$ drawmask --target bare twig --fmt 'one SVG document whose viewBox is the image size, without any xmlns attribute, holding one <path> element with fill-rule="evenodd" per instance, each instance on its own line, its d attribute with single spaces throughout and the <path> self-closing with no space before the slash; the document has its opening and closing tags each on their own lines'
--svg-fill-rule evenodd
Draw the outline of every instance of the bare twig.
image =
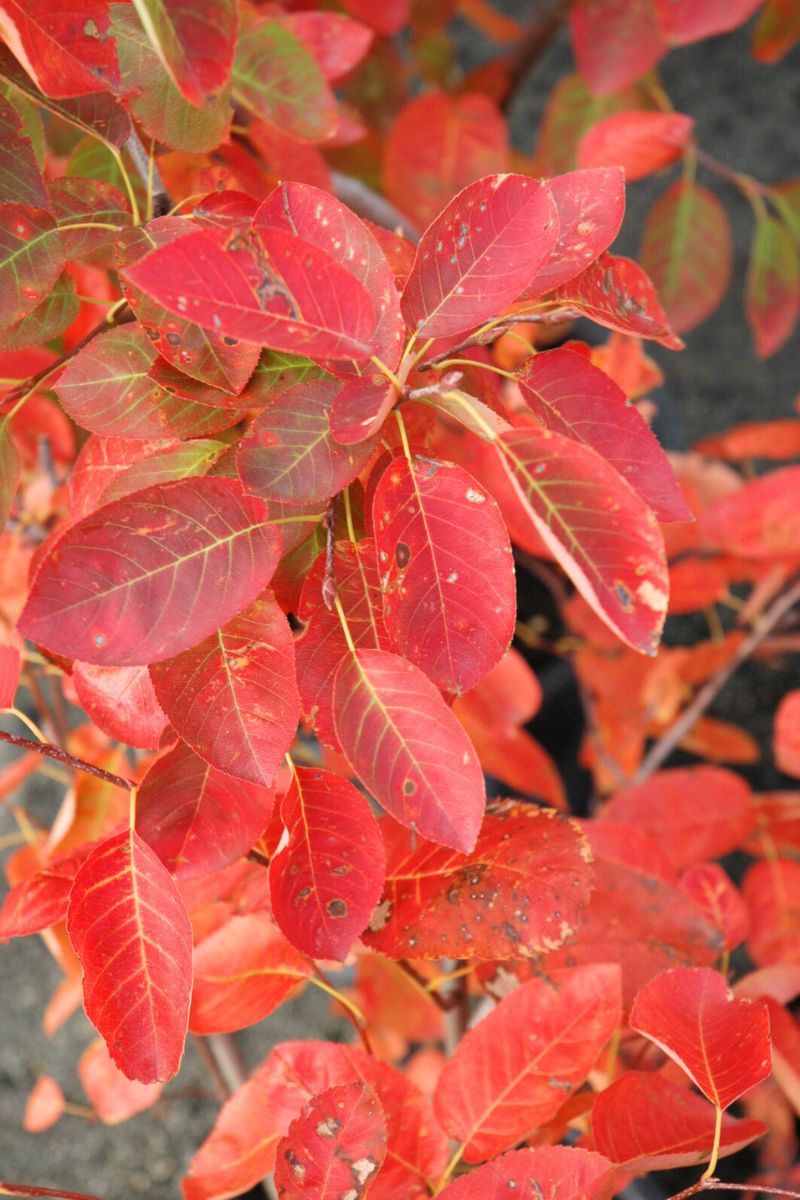
<svg viewBox="0 0 800 1200">
<path fill-rule="evenodd" d="M 131 791 L 136 785 L 132 780 L 116 775 L 72 755 L 50 743 L 43 743 L 19 737 L 0 730 L 0 740 L 23 749 L 37 753 L 45 757 L 52 758 L 75 770 L 79 770 L 102 779 L 111 784 Z"/>
<path fill-rule="evenodd" d="M 152 217 L 158 217 L 166 215 L 173 206 L 159 169 L 157 165 L 145 149 L 137 133 L 134 129 L 125 143 L 125 147 L 136 170 L 147 190 L 152 184 Z"/>
<path fill-rule="evenodd" d="M 701 1192 L 718 1190 L 735 1191 L 739 1192 L 748 1191 L 771 1195 L 777 1195 L 789 1197 L 793 1200 L 800 1200 L 800 1192 L 781 1188 L 767 1187 L 762 1187 L 748 1183 L 743 1184 L 723 1182 L 714 1177 L 709 1178 L 702 1178 L 694 1185 L 672 1196 L 668 1200 L 685 1200 Z"/>
</svg>

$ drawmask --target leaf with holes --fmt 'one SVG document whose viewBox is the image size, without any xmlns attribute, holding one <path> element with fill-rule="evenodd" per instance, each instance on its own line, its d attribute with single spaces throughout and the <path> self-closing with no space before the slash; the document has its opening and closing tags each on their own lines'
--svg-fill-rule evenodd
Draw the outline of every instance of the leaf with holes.
<svg viewBox="0 0 800 1200">
<path fill-rule="evenodd" d="M 269 822 L 274 800 L 273 791 L 225 774 L 196 755 L 186 745 L 178 744 L 150 766 L 141 783 L 137 797 L 136 830 L 176 878 L 189 879 L 209 874 L 235 861 L 249 851 Z"/>
<path fill-rule="evenodd" d="M 663 973 L 650 980 L 637 995 L 629 1017 L 631 1027 L 654 1042 L 683 1069 L 701 1091 L 720 1109 L 724 1109 L 770 1074 L 771 1060 L 768 1012 L 763 1002 L 733 997 L 722 974 L 707 968 L 678 968 Z"/>
<path fill-rule="evenodd" d="M 300 701 L 296 686 L 293 638 L 285 616 L 270 593 L 261 597 L 216 632 L 174 658 L 150 667 L 157 698 L 179 736 L 199 755 L 217 769 L 260 786 L 270 786 L 293 739 L 299 715 Z"/>
<path fill-rule="evenodd" d="M 187 911 L 168 871 L 134 830 L 127 830 L 96 846 L 78 873 L 70 894 L 67 922 L 68 933 L 83 969 L 85 1006 L 88 1017 L 102 1035 L 114 1062 L 129 1078 L 148 1083 L 171 1078 L 178 1071 L 186 1033 L 191 989 L 191 930 Z"/>
<path fill-rule="evenodd" d="M 604 252 L 592 265 L 557 290 L 554 298 L 567 307 L 603 326 L 639 337 L 652 339 L 671 349 L 683 349 L 683 344 L 673 332 L 651 281 L 641 267 L 630 259 Z"/>
<path fill-rule="evenodd" d="M 750 253 L 745 292 L 745 309 L 756 352 L 759 357 L 765 358 L 776 352 L 790 337 L 800 313 L 800 253 L 789 229 L 778 219 L 767 216 L 758 218 Z"/>
<path fill-rule="evenodd" d="M 663 169 L 680 157 L 689 141 L 694 124 L 694 119 L 678 112 L 649 112 L 634 110 L 614 113 L 602 119 L 584 135 L 578 148 L 578 163 L 583 168 L 612 166 L 618 164 L 624 168 L 626 181 L 630 183 Z"/>
<path fill-rule="evenodd" d="M 98 665 L 142 665 L 179 654 L 227 622 L 255 599 L 269 582 L 281 550 L 278 528 L 267 524 L 263 502 L 245 494 L 235 480 L 216 478 L 188 480 L 150 488 L 108 505 L 68 528 L 42 559 L 19 625 L 25 636 L 52 651 Z"/>
<path fill-rule="evenodd" d="M 468 738 L 432 683 L 411 662 L 383 650 L 360 648 L 344 657 L 334 677 L 333 705 L 335 729 L 341 746 L 367 789 L 393 817 L 425 838 L 467 853 L 474 848 L 484 811 L 485 789 L 481 768 Z"/>
<path fill-rule="evenodd" d="M 134 0 L 134 5 L 144 28 L 161 61 L 184 98 L 196 108 L 201 108 L 215 97 L 229 82 L 238 28 L 238 11 L 234 0 L 215 0 L 211 6 L 191 0 Z"/>
<path fill-rule="evenodd" d="M 510 542 L 498 505 L 465 470 L 457 466 L 417 457 L 411 464 L 402 455 L 391 462 L 382 475 L 373 496 L 373 522 L 380 568 L 384 619 L 395 648 L 424 671 L 439 688 L 452 693 L 468 692 L 504 656 L 513 635 L 516 610 L 516 583 Z"/>
<path fill-rule="evenodd" d="M 65 259 L 61 238 L 53 216 L 46 211 L 16 202 L 0 204 L 0 330 L 14 325 L 38 307 L 52 289 L 62 270 Z"/>
<path fill-rule="evenodd" d="M 578 1147 L 554 1145 L 512 1151 L 459 1178 L 440 1193 L 441 1200 L 505 1200 L 509 1193 L 525 1196 L 544 1197 L 548 1200 L 608 1200 L 614 1189 L 614 1171 L 611 1163 L 601 1155 Z"/>
<path fill-rule="evenodd" d="M 346 1195 L 349 1200 L 359 1200 L 368 1193 L 385 1159 L 387 1134 L 385 1115 L 375 1092 L 362 1082 L 352 1082 L 327 1089 L 313 1098 L 291 1125 L 287 1134 L 278 1145 L 274 1185 L 283 1200 L 338 1200 Z"/>
<path fill-rule="evenodd" d="M 110 34 L 108 7 L 104 0 L 81 0 L 80 5 L 65 3 L 54 6 L 45 0 L 4 0 L 0 6 L 0 27 L 4 38 L 41 91 L 48 97 L 68 98 L 96 92 L 103 88 L 113 90 L 119 81 L 114 41 Z"/>
<path fill-rule="evenodd" d="M 579 926 L 593 886 L 589 847 L 574 824 L 551 811 L 509 801 L 493 804 L 485 816 L 475 849 L 468 856 L 430 844 L 422 844 L 406 831 L 388 822 L 382 823 L 387 857 L 386 879 L 381 902 L 364 940 L 371 948 L 395 958 L 526 958 L 555 948 Z"/>
<path fill-rule="evenodd" d="M 446 1062 L 434 1095 L 434 1108 L 446 1131 L 464 1146 L 464 1160 L 474 1164 L 509 1148 L 554 1116 L 566 1099 L 582 1084 L 621 1019 L 620 968 L 607 964 L 562 971 L 557 978 L 532 979 L 520 985 L 461 1040 L 452 1058 Z"/>
<path fill-rule="evenodd" d="M 384 878 L 385 855 L 381 833 L 366 800 L 350 782 L 328 771 L 298 767 L 281 805 L 281 815 L 289 841 L 271 860 L 269 875 L 273 916 L 287 938 L 298 950 L 315 958 L 344 960 L 356 939 L 365 928 L 381 894 Z"/>
<path fill-rule="evenodd" d="M 460 333 L 502 312 L 521 292 L 549 258 L 558 237 L 558 212 L 552 195 L 546 186 L 522 175 L 491 175 L 465 188 L 445 208 L 422 235 L 414 264 L 402 295 L 402 311 L 410 327 L 422 337 L 439 337 Z"/>
</svg>

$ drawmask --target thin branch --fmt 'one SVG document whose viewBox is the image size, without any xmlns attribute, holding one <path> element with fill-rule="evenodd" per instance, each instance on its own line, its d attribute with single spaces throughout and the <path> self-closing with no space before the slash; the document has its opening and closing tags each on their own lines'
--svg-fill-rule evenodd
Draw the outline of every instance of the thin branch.
<svg viewBox="0 0 800 1200">
<path fill-rule="evenodd" d="M 102 1200 L 94 1195 L 66 1190 L 48 1188 L 4 1181 L 0 1181 L 0 1195 L 4 1195 L 20 1197 L 53 1197 L 62 1200 Z"/>
<path fill-rule="evenodd" d="M 477 346 L 487 346 L 497 340 L 513 326 L 521 323 L 544 324 L 556 324 L 579 317 L 580 313 L 572 309 L 565 308 L 553 310 L 510 314 L 502 318 L 496 326 L 487 321 L 488 328 L 484 328 L 470 335 L 461 342 L 451 347 L 446 351 L 422 363 L 417 368 L 418 372 L 429 370 L 448 360 L 463 350 Z"/>
<path fill-rule="evenodd" d="M 765 611 L 729 661 L 706 682 L 683 712 L 651 748 L 629 784 L 640 784 L 649 778 L 678 746 L 700 716 L 704 713 L 739 667 L 751 656 L 796 604 L 800 604 L 800 578 L 795 578 Z"/>
<path fill-rule="evenodd" d="M 415 243 L 419 240 L 420 232 L 410 220 L 388 200 L 360 180 L 335 170 L 332 175 L 335 192 L 339 199 L 359 215 L 386 229 L 393 230 L 399 229 L 409 240 Z"/>
<path fill-rule="evenodd" d="M 129 791 L 135 788 L 136 784 L 132 780 L 116 775 L 72 755 L 50 743 L 43 743 L 15 736 L 0 729 L 0 740 L 20 748 L 54 759 L 75 770 L 79 770 L 102 779 L 111 784 Z"/>
<path fill-rule="evenodd" d="M 157 164 L 152 159 L 144 147 L 135 128 L 125 143 L 125 147 L 138 174 L 147 189 L 152 185 L 152 217 L 158 217 L 166 215 L 173 206 Z"/>
<path fill-rule="evenodd" d="M 800 1192 L 781 1188 L 763 1187 L 749 1183 L 729 1183 L 723 1182 L 716 1178 L 703 1178 L 690 1187 L 670 1197 L 669 1200 L 685 1200 L 704 1191 L 722 1190 L 742 1192 L 747 1191 L 771 1195 L 777 1195 L 789 1197 L 793 1200 L 800 1200 Z"/>
<path fill-rule="evenodd" d="M 507 113 L 513 104 L 529 72 L 542 56 L 567 18 L 573 0 L 556 0 L 550 10 L 542 16 L 535 17 L 531 22 L 515 53 L 510 70 L 507 89 L 501 103 L 502 110 Z"/>
</svg>

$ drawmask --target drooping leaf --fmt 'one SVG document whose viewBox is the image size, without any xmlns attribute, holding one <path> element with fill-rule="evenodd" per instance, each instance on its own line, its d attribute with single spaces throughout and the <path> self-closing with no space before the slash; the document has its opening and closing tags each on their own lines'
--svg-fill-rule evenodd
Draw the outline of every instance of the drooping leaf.
<svg viewBox="0 0 800 1200">
<path fill-rule="evenodd" d="M 680 113 L 633 110 L 614 113 L 602 119 L 584 135 L 578 149 L 578 164 L 583 168 L 612 166 L 618 164 L 624 168 L 626 181 L 630 183 L 664 168 L 679 158 L 688 143 L 694 124 L 693 118 Z"/>
<path fill-rule="evenodd" d="M 188 480 L 151 488 L 111 504 L 71 526 L 42 559 L 18 628 L 29 638 L 53 651 L 97 665 L 142 665 L 178 654 L 226 623 L 264 590 L 278 561 L 280 539 L 277 529 L 267 523 L 263 502 L 246 495 L 235 480 L 216 478 Z"/>
<path fill-rule="evenodd" d="M 749 929 L 749 919 L 746 907 L 739 892 L 722 867 L 715 863 L 706 863 L 693 864 L 681 875 L 680 888 L 707 918 L 723 932 L 725 948 L 734 950 L 746 937 Z"/>
<path fill-rule="evenodd" d="M 549 430 L 517 429 L 501 437 L 505 450 L 501 463 L 527 519 L 594 610 L 624 641 L 646 654 L 655 652 L 666 611 L 668 579 L 662 538 L 652 513 L 611 465 L 589 447 Z"/>
<path fill-rule="evenodd" d="M 73 680 L 78 699 L 86 712 L 98 727 L 112 737 L 128 745 L 153 750 L 159 747 L 161 737 L 168 722 L 159 705 L 146 666 L 123 667 L 99 666 L 75 661 L 73 665 Z"/>
<path fill-rule="evenodd" d="M 51 5 L 44 0 L 4 0 L 0 9 L 0 27 L 3 37 L 40 90 L 47 96 L 58 99 L 76 97 L 105 88 L 113 90 L 119 81 L 114 41 L 110 34 L 108 7 L 104 0 L 88 0 L 77 8 L 70 4 Z"/>
<path fill-rule="evenodd" d="M 511 1151 L 457 1179 L 440 1193 L 442 1200 L 504 1200 L 511 1193 L 523 1196 L 527 1193 L 550 1200 L 607 1200 L 615 1185 L 612 1164 L 599 1154 L 578 1147 L 555 1145 Z"/>
<path fill-rule="evenodd" d="M 612 465 L 662 521 L 683 521 L 691 519 L 691 512 L 684 499 L 673 469 L 655 437 L 637 409 L 630 406 L 624 393 L 610 377 L 575 350 L 562 348 L 542 352 L 524 362 L 515 375 L 523 396 L 533 413 L 548 428 L 589 445 Z"/>
<path fill-rule="evenodd" d="M 24 127 L 20 113 L 5 96 L 0 95 L 0 202 L 18 202 L 34 208 L 47 210 L 49 206 L 49 197 L 30 138 Z"/>
<path fill-rule="evenodd" d="M 523 958 L 555 948 L 578 928 L 592 888 L 589 848 L 574 825 L 552 811 L 508 801 L 491 807 L 485 817 L 475 848 L 469 856 L 429 844 L 418 845 L 408 832 L 385 821 L 383 829 L 387 855 L 387 875 L 381 902 L 364 940 L 372 948 L 396 958 Z"/>
<path fill-rule="evenodd" d="M 742 894 L 750 915 L 750 928 L 746 942 L 748 954 L 759 967 L 782 963 L 800 964 L 800 945 L 797 938 L 797 930 L 800 917 L 800 863 L 788 859 L 780 858 L 774 860 L 766 859 L 755 864 L 748 869 L 742 882 Z"/>
<path fill-rule="evenodd" d="M 604 96 L 638 79 L 656 65 L 667 48 L 652 0 L 634 0 L 630 3 L 613 0 L 578 0 L 570 9 L 570 23 L 573 50 L 579 68 L 593 94 Z"/>
<path fill-rule="evenodd" d="M 651 281 L 641 267 L 630 259 L 604 252 L 594 263 L 557 290 L 556 297 L 565 305 L 603 326 L 640 337 L 653 339 L 671 349 L 681 349 L 684 345 L 673 332 Z"/>
<path fill-rule="evenodd" d="M 671 325 L 677 333 L 684 333 L 702 322 L 717 309 L 728 289 L 732 271 L 732 233 L 724 207 L 709 189 L 688 180 L 678 180 L 670 186 L 648 212 L 639 257 L 642 266 L 650 276 L 662 301 Z"/>
<path fill-rule="evenodd" d="M 467 853 L 473 850 L 483 815 L 485 794 L 482 772 L 469 740 L 438 692 L 417 667 L 398 656 L 379 649 L 357 649 L 342 660 L 334 678 L 333 693 L 334 724 L 338 740 L 357 774 L 376 800 L 399 821 L 427 839 Z"/>
<path fill-rule="evenodd" d="M 446 1130 L 464 1146 L 464 1161 L 477 1163 L 507 1149 L 554 1116 L 566 1099 L 583 1083 L 595 1061 L 621 1019 L 620 968 L 605 964 L 562 971 L 557 978 L 532 979 L 520 985 L 462 1039 L 452 1057 L 445 1063 L 434 1097 L 435 1110 Z"/>
<path fill-rule="evenodd" d="M 94 849 L 75 878 L 69 901 L 67 928 L 84 974 L 84 1001 L 87 1014 L 103 1037 L 114 1062 L 128 1077 L 146 1084 L 171 1078 L 179 1068 L 187 1025 L 191 987 L 191 930 L 185 906 L 167 870 L 134 830 L 125 830 Z"/>
<path fill-rule="evenodd" d="M 412 271 L 405 285 L 401 303 L 406 322 L 422 337 L 443 336 L 460 333 L 498 314 L 518 296 L 549 258 L 558 237 L 558 216 L 555 202 L 548 188 L 522 175 L 491 175 L 468 186 L 449 203 L 423 234 Z"/>
<path fill-rule="evenodd" d="M 116 1125 L 154 1105 L 163 1091 L 163 1083 L 143 1083 L 127 1078 L 113 1062 L 103 1041 L 99 1039 L 92 1042 L 81 1055 L 77 1064 L 77 1071 L 82 1086 L 99 1120 L 105 1125 Z"/>
<path fill-rule="evenodd" d="M 192 0 L 134 0 L 134 6 L 145 30 L 161 61 L 184 98 L 195 107 L 201 109 L 209 102 L 213 103 L 216 96 L 229 82 L 238 28 L 238 9 L 233 0 L 216 0 L 211 9 Z"/>
<path fill-rule="evenodd" d="M 61 239 L 54 218 L 47 212 L 16 201 L 0 205 L 0 330 L 14 325 L 34 310 L 49 293 L 59 276 L 65 261 Z"/>
<path fill-rule="evenodd" d="M 363 932 L 381 895 L 384 877 L 385 854 L 380 831 L 366 800 L 350 782 L 330 772 L 298 767 L 281 805 L 281 816 L 288 834 L 288 842 L 271 861 L 269 874 L 272 908 L 275 919 L 287 938 L 298 950 L 315 958 L 344 960 L 357 937 Z"/>
<path fill-rule="evenodd" d="M 800 251 L 790 232 L 782 221 L 767 215 L 758 219 L 750 253 L 745 292 L 745 309 L 757 356 L 765 358 L 776 352 L 791 335 L 800 313 Z"/>
<path fill-rule="evenodd" d="M 614 1163 L 638 1174 L 653 1171 L 699 1165 L 710 1160 L 714 1141 L 715 1111 L 708 1103 L 686 1088 L 655 1072 L 628 1071 L 596 1097 L 591 1116 L 593 1146 Z M 722 1123 L 719 1156 L 724 1157 L 737 1152 L 768 1131 L 761 1121 L 750 1119 L 740 1120 L 724 1115 Z"/>
<path fill-rule="evenodd" d="M 360 1081 L 332 1087 L 315 1096 L 292 1123 L 287 1134 L 278 1145 L 275 1175 L 275 1185 L 282 1200 L 337 1200 L 347 1194 L 349 1200 L 359 1200 L 368 1193 L 385 1158 L 387 1135 L 385 1116 L 379 1101 L 373 1090 Z"/>
<path fill-rule="evenodd" d="M 180 742 L 150 766 L 140 786 L 137 798 L 136 830 L 175 877 L 182 880 L 205 876 L 235 861 L 250 850 L 269 821 L 274 799 L 272 791 L 230 776 L 210 765 Z"/>
<path fill-rule="evenodd" d="M 631 1027 L 654 1042 L 679 1065 L 714 1105 L 723 1110 L 770 1073 L 771 1066 L 768 1013 L 763 1002 L 733 997 L 722 974 L 707 968 L 677 968 L 656 976 L 638 993 L 629 1017 Z"/>
</svg>

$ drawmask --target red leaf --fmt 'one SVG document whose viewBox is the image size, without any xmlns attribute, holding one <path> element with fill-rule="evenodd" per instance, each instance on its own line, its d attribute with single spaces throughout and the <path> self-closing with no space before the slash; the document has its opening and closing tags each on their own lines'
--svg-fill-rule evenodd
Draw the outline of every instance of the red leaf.
<svg viewBox="0 0 800 1200">
<path fill-rule="evenodd" d="M 15 646 L 0 644 L 0 708 L 12 707 L 19 680 L 21 668 L 20 652 Z"/>
<path fill-rule="evenodd" d="M 795 327 L 800 311 L 800 253 L 790 230 L 777 218 L 767 216 L 758 218 L 749 261 L 745 293 L 745 308 L 757 355 L 764 358 L 776 352 L 787 340 Z"/>
<path fill-rule="evenodd" d="M 749 916 L 742 897 L 723 869 L 715 863 L 698 863 L 688 868 L 681 877 L 680 888 L 707 918 L 722 931 L 726 948 L 732 951 L 746 938 L 749 927 Z"/>
<path fill-rule="evenodd" d="M 778 706 L 774 719 L 773 748 L 776 765 L 781 772 L 800 778 L 800 690 L 794 690 L 783 696 Z"/>
<path fill-rule="evenodd" d="M 374 306 L 367 290 L 332 256 L 311 243 L 281 229 L 263 227 L 248 234 L 204 229 L 161 247 L 126 269 L 127 280 L 178 317 L 189 316 L 202 327 L 249 342 L 295 353 L 363 361 L 375 351 L 371 339 L 375 323 Z"/>
<path fill-rule="evenodd" d="M 183 1051 L 191 990 L 191 931 L 187 911 L 170 875 L 153 852 L 134 830 L 126 830 L 94 848 L 74 880 L 67 915 L 67 930 L 83 969 L 85 1006 L 88 1017 L 102 1035 L 116 1065 L 130 1078 L 146 1083 L 169 1079 L 177 1072 Z"/>
<path fill-rule="evenodd" d="M 184 745 L 178 744 L 152 764 L 141 783 L 137 798 L 136 828 L 138 832 L 174 876 L 182 880 L 205 876 L 235 861 L 250 850 L 269 821 L 274 799 L 271 791 L 228 775 L 210 765 Z"/>
<path fill-rule="evenodd" d="M 692 514 L 684 499 L 673 470 L 661 447 L 637 409 L 629 405 L 626 395 L 610 377 L 573 349 L 563 348 L 540 353 L 525 361 L 516 374 L 523 397 L 538 420 L 549 429 L 589 445 L 612 465 L 662 521 L 684 521 L 692 519 Z"/>
<path fill-rule="evenodd" d="M 641 652 L 655 653 L 666 612 L 668 577 L 662 539 L 652 513 L 616 471 L 591 448 L 548 430 L 518 429 L 501 437 L 505 449 L 502 464 L 527 519 L 596 613 L 626 642 Z"/>
<path fill-rule="evenodd" d="M 665 36 L 672 44 L 679 45 L 690 43 L 730 31 L 745 22 L 759 6 L 762 0 L 703 0 L 702 4 L 694 0 L 654 0 L 655 8 Z"/>
<path fill-rule="evenodd" d="M 382 35 L 391 36 L 399 32 L 408 19 L 410 7 L 410 0 L 386 0 L 378 6 L 374 5 L 372 0 L 343 0 L 343 6 L 349 13 L 363 21 Z"/>
<path fill-rule="evenodd" d="M 358 649 L 343 659 L 335 675 L 333 701 L 335 728 L 341 746 L 365 786 L 392 816 L 425 838 L 467 853 L 473 850 L 483 815 L 485 795 L 483 775 L 470 741 L 432 683 L 411 662 L 381 650 Z"/>
<path fill-rule="evenodd" d="M 660 1170 L 699 1165 L 710 1160 L 714 1141 L 715 1113 L 713 1108 L 695 1094 L 658 1073 L 629 1071 L 596 1097 L 591 1116 L 592 1139 L 595 1147 L 613 1162 L 637 1174 Z M 724 1157 L 736 1152 L 767 1132 L 766 1126 L 755 1120 L 737 1120 L 725 1114 L 722 1123 L 719 1157 Z"/>
<path fill-rule="evenodd" d="M 555 1145 L 512 1151 L 461 1177 L 440 1193 L 442 1200 L 507 1200 L 510 1189 L 521 1195 L 529 1194 L 549 1200 L 606 1200 L 613 1190 L 614 1175 L 611 1163 L 600 1155 L 577 1147 Z"/>
<path fill-rule="evenodd" d="M 317 12 L 309 10 L 283 13 L 275 18 L 281 25 L 290 30 L 311 50 L 328 82 L 334 82 L 350 72 L 365 56 L 373 40 L 372 30 L 340 13 L 323 11 Z"/>
<path fill-rule="evenodd" d="M 92 846 L 83 846 L 69 855 L 57 858 L 12 887 L 5 897 L 0 912 L 0 940 L 40 932 L 64 920 L 66 915 L 70 893 L 76 876 L 91 850 Z"/>
<path fill-rule="evenodd" d="M 651 0 L 578 0 L 569 10 L 573 49 L 579 68 L 594 94 L 606 95 L 638 79 L 656 65 L 667 49 L 659 22 Z"/>
<path fill-rule="evenodd" d="M 266 1017 L 294 994 L 313 973 L 311 964 L 291 946 L 278 929 L 267 912 L 262 910 L 242 915 L 235 915 L 198 945 L 194 953 L 194 983 L 189 1020 L 190 1032 L 204 1036 L 243 1029 Z"/>
<path fill-rule="evenodd" d="M 26 1102 L 22 1123 L 22 1128 L 31 1133 L 39 1133 L 53 1126 L 63 1114 L 65 1100 L 61 1087 L 50 1075 L 40 1075 L 30 1093 Z"/>
<path fill-rule="evenodd" d="M 72 519 L 79 519 L 92 513 L 100 505 L 102 497 L 112 481 L 133 465 L 159 450 L 179 445 L 178 440 L 146 439 L 134 441 L 123 437 L 107 438 L 91 434 L 84 443 L 74 463 L 68 484 L 69 508 Z"/>
<path fill-rule="evenodd" d="M 508 801 L 487 811 L 474 851 L 469 856 L 429 844 L 419 844 L 413 835 L 387 821 L 382 824 L 387 853 L 386 881 L 382 901 L 363 940 L 373 949 L 396 958 L 523 958 L 556 948 L 579 925 L 593 885 L 589 848 L 574 825 L 550 810 Z"/>
<path fill-rule="evenodd" d="M 330 429 L 335 440 L 344 445 L 353 445 L 364 441 L 378 431 L 395 402 L 397 394 L 393 384 L 389 383 L 384 375 L 378 373 L 353 379 L 343 385 L 335 394 L 329 415 Z"/>
<path fill-rule="evenodd" d="M 229 81 L 238 29 L 238 10 L 234 0 L 214 0 L 212 9 L 196 0 L 145 0 L 135 6 L 144 27 L 164 66 L 183 96 L 195 107 L 202 108 L 207 101 L 212 101 Z"/>
<path fill-rule="evenodd" d="M 612 329 L 657 341 L 671 349 L 681 349 L 684 345 L 672 330 L 651 281 L 643 270 L 632 260 L 604 252 L 590 267 L 558 289 L 556 299 L 599 324 Z"/>
<path fill-rule="evenodd" d="M 293 638 L 286 618 L 269 592 L 218 631 L 175 658 L 151 667 L 157 697 L 175 729 L 194 751 L 219 770 L 261 786 L 270 786 L 295 734 L 301 702 L 296 688 Z"/>
<path fill-rule="evenodd" d="M 288 842 L 271 861 L 269 875 L 273 916 L 290 942 L 302 952 L 316 958 L 344 960 L 357 937 L 363 932 L 381 895 L 384 878 L 385 854 L 381 834 L 367 801 L 350 782 L 330 772 L 297 767 L 281 806 L 281 815 L 288 834 Z"/>
<path fill-rule="evenodd" d="M 55 98 L 73 97 L 96 92 L 102 88 L 113 89 L 119 81 L 114 40 L 110 37 L 108 7 L 104 0 L 81 0 L 81 4 L 59 4 L 55 7 L 44 0 L 4 0 L 0 6 L 0 30 L 19 61 L 41 91 L 47 96 Z"/>
<path fill-rule="evenodd" d="M 736 462 L 759 458 L 777 461 L 800 457 L 800 421 L 795 418 L 779 418 L 774 420 L 742 423 L 727 430 L 723 433 L 705 437 L 695 442 L 693 448 L 700 454 L 722 458 Z"/>
<path fill-rule="evenodd" d="M 447 1131 L 463 1145 L 465 1162 L 478 1162 L 501 1152 L 553 1117 L 564 1102 L 585 1080 L 592 1066 L 621 1019 L 620 968 L 606 964 L 563 971 L 557 979 L 532 979 L 516 988 L 487 1016 L 465 1035 L 452 1057 L 445 1063 L 434 1098 L 435 1111 Z"/>
<path fill-rule="evenodd" d="M 631 1027 L 654 1042 L 681 1067 L 697 1086 L 718 1107 L 723 1110 L 770 1073 L 771 1061 L 768 1012 L 763 1002 L 734 998 L 723 976 L 707 968 L 678 968 L 655 976 L 637 995 L 629 1019 Z"/>
<path fill-rule="evenodd" d="M 711 504 L 701 516 L 699 530 L 707 545 L 726 553 L 746 558 L 765 559 L 795 557 L 800 539 L 800 508 L 797 504 L 798 487 L 800 483 L 800 466 L 788 466 L 747 482 L 741 487 Z"/>
<path fill-rule="evenodd" d="M 618 164 L 624 168 L 626 181 L 630 183 L 664 168 L 680 157 L 690 138 L 694 124 L 694 119 L 681 113 L 667 112 L 648 112 L 635 110 L 613 113 L 596 123 L 583 137 L 578 148 L 578 163 L 583 168 L 611 166 Z"/>
<path fill-rule="evenodd" d="M 523 175 L 491 175 L 468 186 L 453 199 L 423 234 L 400 304 L 407 322 L 421 337 L 442 336 L 460 333 L 502 312 L 517 297 L 550 257 L 558 235 L 558 216 L 555 202 L 547 187 Z"/>
<path fill-rule="evenodd" d="M 369 1192 L 386 1154 L 386 1121 L 379 1101 L 373 1090 L 360 1081 L 335 1086 L 314 1097 L 290 1126 L 287 1134 L 278 1145 L 274 1184 L 282 1200 L 339 1200 L 346 1195 L 349 1200 L 359 1200 Z"/>
<path fill-rule="evenodd" d="M 224 624 L 262 592 L 272 575 L 279 553 L 278 529 L 267 524 L 263 502 L 245 494 L 238 483 L 227 478 L 189 480 L 150 488 L 109 505 L 70 527 L 41 560 L 19 628 L 25 635 L 50 650 L 98 665 L 136 665 L 156 661 L 181 652 Z"/>
<path fill-rule="evenodd" d="M 515 575 L 510 543 L 499 507 L 461 467 L 416 457 L 411 465 L 402 455 L 391 462 L 382 475 L 373 496 L 373 522 L 381 573 L 384 619 L 394 646 L 444 691 L 460 693 L 470 690 L 503 657 L 513 636 L 516 611 Z"/>
<path fill-rule="evenodd" d="M 163 1083 L 143 1083 L 129 1079 L 115 1066 L 103 1041 L 98 1039 L 92 1042 L 81 1055 L 78 1061 L 77 1070 L 82 1085 L 100 1121 L 107 1125 L 116 1125 L 149 1108 L 159 1099 L 163 1089 Z"/>
<path fill-rule="evenodd" d="M 97 726 L 111 737 L 129 745 L 145 749 L 157 749 L 168 720 L 159 705 L 146 667 L 102 667 L 76 661 L 73 665 L 73 680 L 79 702 Z"/>
<path fill-rule="evenodd" d="M 750 914 L 750 930 L 746 942 L 749 955 L 759 967 L 777 963 L 800 963 L 800 943 L 797 937 L 797 930 L 800 919 L 800 863 L 785 859 L 767 860 L 754 864 L 746 873 L 742 885 L 742 894 Z"/>
</svg>

